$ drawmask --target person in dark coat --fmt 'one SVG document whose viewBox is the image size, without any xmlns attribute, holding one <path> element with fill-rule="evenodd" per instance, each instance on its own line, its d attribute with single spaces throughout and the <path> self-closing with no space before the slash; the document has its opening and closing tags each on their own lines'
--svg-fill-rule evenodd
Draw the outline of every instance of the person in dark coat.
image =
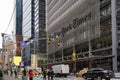
<svg viewBox="0 0 120 80">
<path fill-rule="evenodd" d="M 0 70 L 0 80 L 2 80 L 3 76 L 2 70 Z"/>
<path fill-rule="evenodd" d="M 48 72 L 48 80 L 53 80 L 54 74 L 54 70 L 53 72 L 52 67 Z"/>
<path fill-rule="evenodd" d="M 51 80 L 53 80 L 54 75 L 54 71 L 52 69 L 50 73 L 51 75 Z"/>
<path fill-rule="evenodd" d="M 17 77 L 17 70 L 15 68 L 14 72 L 16 79 Z"/>
<path fill-rule="evenodd" d="M 24 69 L 22 72 L 23 76 L 22 75 L 22 80 L 27 80 L 27 72 L 25 66 Z"/>
<path fill-rule="evenodd" d="M 48 74 L 48 80 L 50 80 L 51 73 L 49 69 Z"/>
<path fill-rule="evenodd" d="M 46 80 L 46 76 L 47 74 L 46 70 L 43 70 L 43 80 Z"/>
</svg>

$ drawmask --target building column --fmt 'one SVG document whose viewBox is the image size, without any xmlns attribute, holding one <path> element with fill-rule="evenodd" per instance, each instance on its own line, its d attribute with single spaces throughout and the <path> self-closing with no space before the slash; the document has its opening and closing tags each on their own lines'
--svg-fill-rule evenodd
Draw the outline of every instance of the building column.
<svg viewBox="0 0 120 80">
<path fill-rule="evenodd" d="M 73 70 L 76 74 L 76 61 L 77 60 L 73 61 Z M 76 55 L 75 46 L 74 44 L 73 49 L 73 53 L 75 53 Z"/>
<path fill-rule="evenodd" d="M 111 20 L 112 24 L 112 54 L 114 57 L 112 59 L 113 64 L 112 64 L 114 72 L 117 72 L 118 71 L 117 64 L 117 45 L 116 47 L 117 40 L 117 36 L 116 29 L 117 31 L 116 26 L 116 0 L 111 0 L 111 9 L 112 13 L 111 11 L 111 16 L 112 20 L 111 18 L 112 22 Z"/>
<path fill-rule="evenodd" d="M 62 50 L 62 61 L 64 61 L 63 57 L 64 57 L 63 53 L 64 55 L 63 50 L 62 48 Z"/>
<path fill-rule="evenodd" d="M 89 68 L 92 68 L 92 64 L 91 53 L 91 41 L 89 39 L 89 57 L 90 59 L 89 64 Z"/>
</svg>

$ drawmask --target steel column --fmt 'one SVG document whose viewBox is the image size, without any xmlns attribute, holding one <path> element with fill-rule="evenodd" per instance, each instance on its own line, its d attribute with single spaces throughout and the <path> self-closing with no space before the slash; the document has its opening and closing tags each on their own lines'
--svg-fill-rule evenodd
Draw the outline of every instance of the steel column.
<svg viewBox="0 0 120 80">
<path fill-rule="evenodd" d="M 111 0 L 111 12 L 112 10 L 111 14 L 112 20 L 111 18 L 112 22 L 111 20 L 112 24 L 112 55 L 114 56 L 112 60 L 113 60 L 113 68 L 114 72 L 117 72 L 118 71 L 117 64 L 117 48 L 116 44 L 117 40 L 117 34 L 116 29 L 117 31 L 116 26 L 116 0 Z"/>
</svg>

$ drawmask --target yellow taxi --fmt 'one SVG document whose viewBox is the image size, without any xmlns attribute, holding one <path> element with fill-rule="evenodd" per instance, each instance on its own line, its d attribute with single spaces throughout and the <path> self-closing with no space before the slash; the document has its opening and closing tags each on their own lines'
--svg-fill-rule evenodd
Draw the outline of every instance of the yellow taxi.
<svg viewBox="0 0 120 80">
<path fill-rule="evenodd" d="M 34 70 L 32 71 L 33 75 L 37 75 L 41 73 L 36 70 Z"/>
<path fill-rule="evenodd" d="M 82 77 L 82 75 L 88 71 L 88 68 L 84 68 L 84 69 L 79 71 L 76 73 L 76 77 Z"/>
</svg>

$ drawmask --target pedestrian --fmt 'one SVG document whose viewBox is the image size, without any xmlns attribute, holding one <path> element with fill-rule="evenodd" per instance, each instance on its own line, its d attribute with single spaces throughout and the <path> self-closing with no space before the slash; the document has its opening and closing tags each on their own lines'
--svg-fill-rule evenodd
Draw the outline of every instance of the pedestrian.
<svg viewBox="0 0 120 80">
<path fill-rule="evenodd" d="M 33 75 L 32 70 L 29 70 L 29 74 L 28 72 L 29 76 L 29 80 L 33 80 Z"/>
<path fill-rule="evenodd" d="M 4 79 L 3 78 L 2 68 L 1 70 L 0 68 L 0 80 Z"/>
<path fill-rule="evenodd" d="M 17 73 L 16 69 L 14 70 L 15 78 L 17 78 Z"/>
<path fill-rule="evenodd" d="M 54 74 L 54 72 L 51 68 L 51 73 L 50 71 L 51 76 L 51 80 L 53 80 Z"/>
<path fill-rule="evenodd" d="M 12 77 L 13 73 L 13 70 L 12 69 L 10 71 Z"/>
<path fill-rule="evenodd" d="M 27 80 L 27 72 L 25 66 L 24 69 L 22 72 L 23 76 L 22 75 L 22 80 Z"/>
<path fill-rule="evenodd" d="M 50 80 L 51 73 L 49 69 L 48 74 L 48 80 Z"/>
<path fill-rule="evenodd" d="M 47 74 L 46 70 L 43 70 L 43 80 L 46 80 L 46 76 Z"/>
</svg>

